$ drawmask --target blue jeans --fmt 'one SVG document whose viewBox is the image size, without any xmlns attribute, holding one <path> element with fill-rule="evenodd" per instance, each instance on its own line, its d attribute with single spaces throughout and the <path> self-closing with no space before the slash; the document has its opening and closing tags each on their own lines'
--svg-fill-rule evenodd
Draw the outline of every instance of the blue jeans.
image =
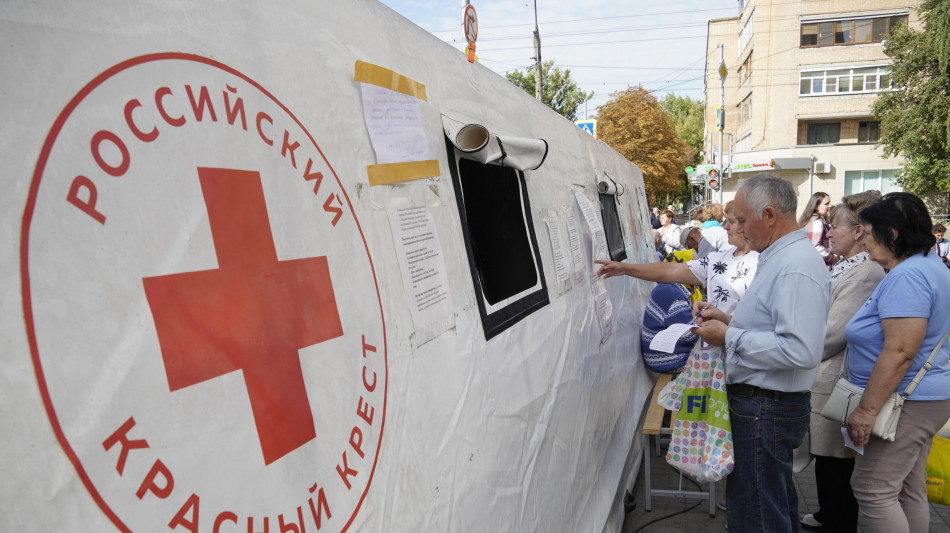
<svg viewBox="0 0 950 533">
<path fill-rule="evenodd" d="M 800 532 L 797 495 L 792 476 L 792 450 L 801 444 L 810 419 L 810 392 L 798 396 L 776 399 L 730 395 L 729 402 L 736 464 L 728 478 L 726 500 L 729 533 Z"/>
</svg>

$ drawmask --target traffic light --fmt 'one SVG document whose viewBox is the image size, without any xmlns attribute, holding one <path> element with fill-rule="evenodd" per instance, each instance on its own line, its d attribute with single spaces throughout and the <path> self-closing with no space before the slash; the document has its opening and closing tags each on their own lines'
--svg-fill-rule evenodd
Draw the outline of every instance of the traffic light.
<svg viewBox="0 0 950 533">
<path fill-rule="evenodd" d="M 710 169 L 707 174 L 707 184 L 710 189 L 714 191 L 718 191 L 721 185 L 720 180 L 720 175 L 718 169 Z"/>
</svg>

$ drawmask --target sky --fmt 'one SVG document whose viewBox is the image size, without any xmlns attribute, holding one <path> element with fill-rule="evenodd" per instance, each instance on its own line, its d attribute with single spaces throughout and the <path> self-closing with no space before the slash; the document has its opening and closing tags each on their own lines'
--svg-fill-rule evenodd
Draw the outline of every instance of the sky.
<svg viewBox="0 0 950 533">
<path fill-rule="evenodd" d="M 572 79 L 585 91 L 594 91 L 593 99 L 578 109 L 578 119 L 596 116 L 596 107 L 606 104 L 612 93 L 641 84 L 660 100 L 669 92 L 699 100 L 703 98 L 707 20 L 738 16 L 739 0 L 677 0 L 662 2 L 639 0 L 536 0 L 542 60 L 554 60 L 555 66 L 570 70 Z M 483 65 L 500 74 L 533 66 L 533 34 L 535 22 L 535 0 L 471 0 L 477 12 L 479 26 L 476 49 L 479 60 Z M 440 39 L 461 49 L 465 46 L 462 24 L 462 0 L 381 0 L 384 4 Z"/>
</svg>

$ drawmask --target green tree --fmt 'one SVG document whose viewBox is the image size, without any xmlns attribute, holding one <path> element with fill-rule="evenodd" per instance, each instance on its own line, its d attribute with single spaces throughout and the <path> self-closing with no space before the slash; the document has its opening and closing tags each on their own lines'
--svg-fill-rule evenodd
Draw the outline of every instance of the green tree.
<svg viewBox="0 0 950 533">
<path fill-rule="evenodd" d="M 685 142 L 691 149 L 691 154 L 687 165 L 695 165 L 701 162 L 700 154 L 703 150 L 704 138 L 704 105 L 702 101 L 693 99 L 687 96 L 679 96 L 669 92 L 659 103 L 672 121 L 677 136 Z"/>
<path fill-rule="evenodd" d="M 555 111 L 571 121 L 577 120 L 576 113 L 578 107 L 593 97 L 594 92 L 586 93 L 581 90 L 571 76 L 570 70 L 557 68 L 552 60 L 542 62 L 541 76 L 542 80 L 542 102 Z M 506 73 L 506 77 L 510 82 L 524 90 L 533 97 L 536 93 L 535 70 L 533 66 L 520 71 L 513 71 Z"/>
<path fill-rule="evenodd" d="M 640 168 L 643 173 L 646 191 L 649 199 L 655 203 L 660 194 L 678 195 L 685 179 L 684 169 L 692 155 L 692 149 L 677 135 L 674 124 L 655 97 L 641 87 L 632 87 L 614 94 L 609 102 L 598 108 L 598 137 Z"/>
<path fill-rule="evenodd" d="M 940 192 L 950 193 L 950 78 L 950 3 L 945 0 L 925 0 L 918 10 L 924 25 L 923 31 L 912 31 L 904 25 L 887 37 L 886 53 L 894 59 L 891 68 L 892 91 L 883 91 L 873 105 L 872 112 L 880 121 L 883 134 L 880 143 L 885 156 L 903 155 L 906 159 L 900 181 L 904 189 L 923 196 Z"/>
<path fill-rule="evenodd" d="M 702 161 L 701 153 L 704 148 L 704 103 L 700 100 L 694 100 L 687 96 L 679 96 L 669 92 L 661 101 L 661 105 L 671 119 L 678 137 L 684 141 L 690 149 L 691 153 L 687 160 L 687 165 L 699 165 Z M 689 184 L 684 167 L 680 177 L 682 178 L 681 185 L 674 196 L 684 199 L 692 199 L 694 193 L 693 186 Z"/>
</svg>

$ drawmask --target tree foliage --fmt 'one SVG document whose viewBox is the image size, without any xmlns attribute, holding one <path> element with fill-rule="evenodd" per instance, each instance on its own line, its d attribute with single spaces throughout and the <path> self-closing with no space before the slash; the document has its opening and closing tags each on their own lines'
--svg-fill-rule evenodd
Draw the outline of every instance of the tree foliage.
<svg viewBox="0 0 950 533">
<path fill-rule="evenodd" d="M 541 76 L 542 80 L 542 102 L 555 111 L 571 121 L 577 120 L 576 113 L 578 107 L 592 98 L 594 93 L 586 93 L 580 89 L 572 78 L 570 70 L 554 66 L 554 60 L 542 62 Z M 510 82 L 524 90 L 533 97 L 536 93 L 535 72 L 534 67 L 529 67 L 521 71 L 513 71 L 506 73 L 506 77 Z"/>
<path fill-rule="evenodd" d="M 880 142 L 885 156 L 903 155 L 906 159 L 900 184 L 907 190 L 923 196 L 939 192 L 950 193 L 950 3 L 945 0 L 925 0 L 919 9 L 924 25 L 923 31 L 913 31 L 904 26 L 889 35 L 886 44 L 886 53 L 894 59 L 891 68 L 892 84 L 895 90 L 882 92 L 873 105 L 872 112 L 880 121 L 883 134 Z"/>
<path fill-rule="evenodd" d="M 693 165 L 701 163 L 701 153 L 703 149 L 704 139 L 704 105 L 702 101 L 693 99 L 687 96 L 680 96 L 669 93 L 659 102 L 672 121 L 677 136 L 684 141 L 692 151 L 687 164 Z"/>
<path fill-rule="evenodd" d="M 598 109 L 598 137 L 640 168 L 643 173 L 647 196 L 653 199 L 663 192 L 677 194 L 685 178 L 684 169 L 693 157 L 692 149 L 678 136 L 673 122 L 655 97 L 641 87 L 632 87 L 612 95 L 612 99 Z"/>
</svg>

